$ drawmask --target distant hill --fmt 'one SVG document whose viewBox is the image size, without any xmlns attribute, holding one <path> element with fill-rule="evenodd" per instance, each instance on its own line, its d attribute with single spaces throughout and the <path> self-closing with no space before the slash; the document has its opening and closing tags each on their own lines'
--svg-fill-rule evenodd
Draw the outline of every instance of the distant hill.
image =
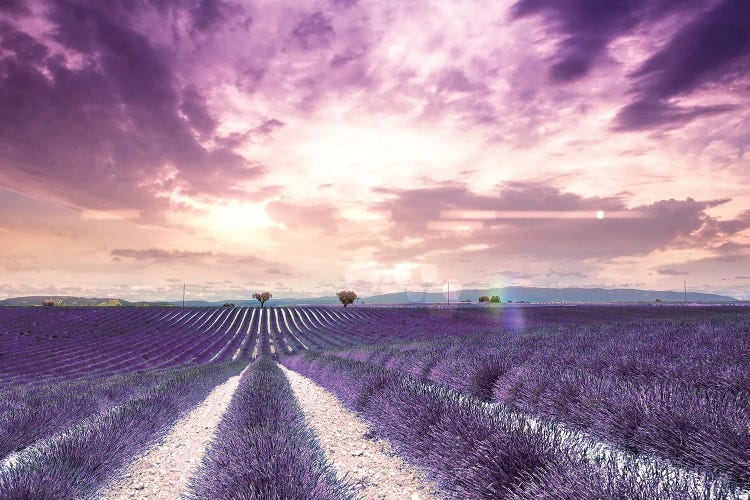
<svg viewBox="0 0 750 500">
<path fill-rule="evenodd" d="M 628 289 L 579 288 L 507 287 L 502 288 L 461 290 L 451 294 L 452 300 L 476 302 L 480 296 L 487 296 L 498 295 L 502 301 L 542 303 L 557 302 L 582 303 L 635 302 L 653 302 L 657 299 L 667 302 L 682 302 L 686 298 L 683 292 Z M 382 303 L 447 302 L 444 293 L 414 292 L 400 292 L 375 296 L 362 299 L 367 303 L 377 304 Z M 687 300 L 691 302 L 716 302 L 737 301 L 732 297 L 707 293 L 688 292 Z"/>
<path fill-rule="evenodd" d="M 145 302 L 147 301 L 132 302 L 121 299 L 113 298 L 92 298 L 65 296 L 25 296 L 0 300 L 0 306 L 41 306 L 46 301 L 50 300 L 54 302 L 56 306 L 159 306 L 172 306 L 172 303 L 166 302 Z"/>
<path fill-rule="evenodd" d="M 627 289 L 579 288 L 504 287 L 504 288 L 462 290 L 451 293 L 453 302 L 467 301 L 476 302 L 481 295 L 498 295 L 504 304 L 508 302 L 550 303 L 554 302 L 577 303 L 642 302 L 653 302 L 657 299 L 666 302 L 682 302 L 685 298 L 683 292 Z M 134 302 L 113 298 L 91 298 L 60 296 L 31 296 L 0 300 L 0 306 L 39 306 L 46 300 L 53 300 L 57 305 L 68 306 L 181 306 L 183 302 Z M 447 302 L 445 295 L 439 292 L 399 292 L 361 298 L 357 303 L 376 304 L 401 304 Z M 338 299 L 334 296 L 310 298 L 274 298 L 267 302 L 267 306 L 277 306 L 301 304 L 313 305 L 338 304 Z M 259 305 L 255 299 L 229 300 L 218 301 L 185 301 L 187 307 L 198 307 L 219 306 L 229 301 L 237 306 Z M 732 302 L 737 300 L 732 297 L 713 294 L 689 292 L 686 299 L 690 302 Z"/>
<path fill-rule="evenodd" d="M 681 302 L 685 300 L 684 292 L 626 289 L 578 288 L 507 287 L 502 288 L 461 290 L 451 293 L 452 301 L 466 301 L 477 302 L 480 296 L 498 295 L 504 303 L 509 301 L 518 302 L 543 303 L 557 302 L 576 303 L 641 302 L 653 302 L 657 299 L 666 302 Z M 447 298 L 441 292 L 413 292 L 409 291 L 377 295 L 361 298 L 357 303 L 378 304 L 397 304 L 446 302 Z M 339 304 L 338 299 L 334 296 L 328 297 L 304 298 L 274 298 L 265 303 L 270 306 L 279 305 L 310 304 Z M 705 293 L 689 292 L 686 299 L 691 302 L 721 302 L 736 301 L 734 297 Z M 227 301 L 212 302 L 202 301 L 186 301 L 185 306 L 213 306 L 220 305 Z M 257 300 L 228 300 L 238 306 L 257 305 Z M 182 302 L 175 302 L 176 306 Z"/>
</svg>

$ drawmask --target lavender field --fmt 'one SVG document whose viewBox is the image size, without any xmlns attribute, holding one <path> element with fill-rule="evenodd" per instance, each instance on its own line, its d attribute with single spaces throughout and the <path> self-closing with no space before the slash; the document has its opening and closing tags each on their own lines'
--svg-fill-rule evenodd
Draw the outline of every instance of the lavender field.
<svg viewBox="0 0 750 500">
<path fill-rule="evenodd" d="M 339 457 L 327 455 L 324 440 L 313 432 L 279 364 L 299 373 L 331 393 L 371 428 L 369 439 L 383 439 L 444 498 L 729 498 L 748 498 L 750 472 L 750 306 L 510 306 L 495 307 L 357 307 L 301 306 L 258 308 L 64 308 L 0 307 L 0 498 L 105 498 L 104 491 L 125 477 L 129 466 L 155 446 L 217 387 L 235 377 L 239 382 L 199 463 L 186 480 L 189 498 L 370 498 L 358 490 L 357 479 L 336 473 Z"/>
</svg>

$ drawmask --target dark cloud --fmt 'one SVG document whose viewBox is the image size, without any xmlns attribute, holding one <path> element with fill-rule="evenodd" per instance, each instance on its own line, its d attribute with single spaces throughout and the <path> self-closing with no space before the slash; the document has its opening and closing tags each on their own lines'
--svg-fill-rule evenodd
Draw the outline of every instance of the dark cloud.
<svg viewBox="0 0 750 500">
<path fill-rule="evenodd" d="M 335 34 L 330 18 L 321 12 L 316 12 L 303 17 L 294 28 L 292 33 L 302 48 L 308 50 L 328 46 Z"/>
<path fill-rule="evenodd" d="M 573 0 L 562 2 L 555 0 L 519 0 L 512 9 L 512 17 L 519 18 L 535 15 L 544 15 L 553 29 L 559 32 L 564 37 L 559 44 L 556 56 L 550 69 L 550 76 L 557 81 L 566 82 L 578 79 L 586 75 L 599 57 L 605 52 L 608 43 L 632 30 L 644 21 L 652 22 L 675 10 L 695 6 L 705 2 L 698 0 Z"/>
<path fill-rule="evenodd" d="M 268 274 L 286 276 L 291 276 L 294 274 L 293 273 L 283 270 L 277 267 L 273 267 L 271 268 L 267 268 L 263 271 Z"/>
<path fill-rule="evenodd" d="M 257 135 L 266 136 L 270 136 L 275 130 L 283 127 L 286 125 L 283 121 L 276 119 L 272 118 L 265 121 L 256 127 L 252 130 L 252 134 Z"/>
<path fill-rule="evenodd" d="M 719 85 L 729 89 L 734 80 L 744 81 L 750 71 L 750 8 L 745 0 L 637 0 L 623 1 L 577 0 L 562 2 L 554 0 L 519 0 L 512 9 L 514 18 L 543 15 L 551 28 L 562 36 L 549 70 L 552 81 L 569 82 L 585 77 L 600 58 L 606 54 L 608 44 L 620 37 L 634 33 L 642 27 L 670 22 L 677 29 L 667 43 L 646 58 L 630 76 L 632 101 L 620 110 L 613 127 L 618 130 L 632 130 L 652 128 L 675 128 L 702 116 L 726 112 L 736 109 L 730 103 L 684 106 L 676 104 L 673 100 L 708 85 Z"/>
<path fill-rule="evenodd" d="M 4 12 L 13 15 L 27 15 L 31 13 L 26 4 L 24 0 L 0 0 L 0 12 Z"/>
<path fill-rule="evenodd" d="M 212 251 L 197 251 L 173 249 L 156 248 L 140 249 L 115 249 L 110 252 L 111 256 L 116 257 L 129 258 L 137 261 L 152 262 L 209 262 L 228 265 L 240 263 L 245 264 L 269 264 L 261 258 L 254 256 L 242 256 Z"/>
<path fill-rule="evenodd" d="M 52 25 L 49 36 L 56 42 L 54 53 L 47 40 L 33 38 L 18 27 L 5 24 L 0 32 L 0 44 L 6 51 L 0 62 L 0 184 L 28 193 L 42 192 L 79 207 L 102 209 L 136 208 L 146 212 L 158 212 L 169 203 L 158 194 L 180 186 L 186 193 L 213 196 L 231 189 L 234 183 L 259 177 L 265 169 L 248 162 L 228 148 L 206 148 L 195 138 L 192 129 L 209 135 L 215 127 L 200 95 L 191 87 L 181 93 L 171 54 L 139 31 L 135 11 L 108 4 L 59 1 L 49 5 L 47 21 Z"/>
<path fill-rule="evenodd" d="M 377 191 L 388 198 L 372 207 L 389 214 L 390 226 L 387 232 L 388 239 L 378 246 L 380 258 L 391 260 L 413 258 L 433 251 L 462 252 L 475 247 L 480 254 L 499 256 L 506 255 L 542 259 L 558 259 L 573 256 L 579 259 L 604 258 L 646 254 L 657 249 L 696 245 L 696 236 L 705 225 L 715 223 L 715 219 L 706 214 L 706 210 L 726 202 L 722 200 L 697 201 L 690 198 L 683 200 L 661 200 L 648 205 L 628 207 L 620 197 L 585 197 L 540 184 L 510 183 L 498 187 L 493 195 L 482 195 L 472 192 L 466 186 L 454 184 L 421 189 L 399 190 L 384 188 Z M 517 217 L 489 218 L 472 218 L 473 211 L 540 211 L 546 214 L 541 218 L 526 218 L 522 212 Z M 442 216 L 457 211 L 470 211 L 464 220 L 447 219 Z M 403 245 L 399 243 L 418 238 L 419 244 Z M 713 240 L 706 237 L 697 244 L 710 245 Z M 606 215 L 600 220 L 594 216 L 601 209 Z M 569 212 L 576 215 L 575 219 L 566 218 Z"/>
<path fill-rule="evenodd" d="M 714 246 L 709 249 L 713 255 L 700 259 L 701 262 L 738 262 L 747 259 L 750 255 L 750 244 L 737 243 L 732 241 L 728 241 L 718 245 Z"/>
<path fill-rule="evenodd" d="M 687 271 L 675 270 L 676 269 L 661 268 L 663 269 L 658 269 L 657 272 L 659 275 L 674 276 L 688 275 L 691 273 Z"/>
<path fill-rule="evenodd" d="M 438 78 L 438 90 L 443 91 L 466 93 L 471 93 L 475 92 L 488 93 L 489 89 L 484 83 L 470 80 L 462 70 L 457 68 L 451 68 L 442 72 Z"/>
<path fill-rule="evenodd" d="M 492 195 L 479 195 L 471 191 L 466 185 L 452 182 L 425 188 L 404 190 L 388 188 L 375 188 L 376 193 L 390 196 L 389 200 L 373 205 L 374 209 L 386 211 L 390 214 L 392 224 L 390 231 L 392 237 L 399 238 L 427 231 L 428 222 L 440 220 L 442 211 L 459 210 L 469 211 L 480 210 L 555 210 L 559 211 L 574 210 L 589 210 L 593 213 L 598 210 L 621 210 L 624 206 L 620 198 L 584 198 L 571 193 L 564 193 L 553 187 L 538 183 L 528 183 L 510 182 L 505 184 Z"/>
<path fill-rule="evenodd" d="M 635 130 L 652 128 L 656 127 L 677 128 L 699 117 L 727 112 L 736 109 L 733 105 L 713 105 L 679 106 L 663 101 L 638 100 L 621 108 L 617 115 L 615 129 L 620 130 Z"/>
<path fill-rule="evenodd" d="M 137 260 L 149 260 L 153 261 L 162 260 L 177 260 L 202 258 L 215 256 L 215 252 L 205 251 L 198 251 L 176 250 L 155 248 L 141 250 L 131 249 L 116 249 L 111 251 L 111 256 L 131 258 Z"/>
<path fill-rule="evenodd" d="M 529 273 L 524 272 L 512 271 L 499 271 L 497 272 L 489 273 L 490 276 L 502 276 L 511 279 L 530 279 L 536 276 Z"/>
<path fill-rule="evenodd" d="M 274 118 L 264 120 L 258 125 L 244 132 L 234 132 L 225 136 L 216 138 L 216 143 L 225 149 L 234 149 L 248 142 L 256 143 L 270 140 L 276 130 L 284 127 L 287 123 Z"/>
<path fill-rule="evenodd" d="M 38 63 L 42 61 L 49 55 L 49 51 L 46 46 L 38 42 L 32 37 L 25 32 L 14 29 L 10 23 L 0 21 L 0 47 L 16 55 L 20 59 L 34 63 Z"/>
<path fill-rule="evenodd" d="M 722 232 L 729 235 L 733 235 L 750 228 L 750 210 L 746 210 L 734 219 L 726 221 L 721 221 L 717 222 L 718 229 Z"/>
<path fill-rule="evenodd" d="M 189 86 L 184 90 L 181 110 L 187 117 L 191 126 L 196 130 L 203 135 L 207 135 L 213 132 L 217 125 L 216 120 L 209 114 L 204 97 L 193 87 Z"/>
<path fill-rule="evenodd" d="M 589 276 L 585 273 L 577 271 L 569 271 L 549 269 L 544 276 L 548 277 L 572 278 L 585 278 Z"/>
<path fill-rule="evenodd" d="M 340 6 L 346 8 L 352 7 L 358 3 L 358 0 L 331 0 L 331 3 L 335 6 Z"/>
<path fill-rule="evenodd" d="M 700 87 L 712 84 L 727 86 L 735 80 L 745 79 L 750 72 L 750 5 L 744 0 L 722 0 L 712 9 L 699 15 L 691 22 L 683 26 L 666 45 L 648 58 L 631 76 L 636 82 L 634 88 L 635 100 L 619 112 L 616 120 L 617 128 L 630 130 L 664 125 L 675 127 L 702 115 L 719 113 L 733 110 L 735 106 L 725 105 L 681 107 L 670 102 L 671 98 L 689 94 Z"/>
<path fill-rule="evenodd" d="M 229 10 L 227 4 L 219 0 L 198 0 L 191 10 L 191 14 L 194 28 L 199 31 L 204 32 L 215 26 L 224 19 L 225 13 Z"/>
</svg>

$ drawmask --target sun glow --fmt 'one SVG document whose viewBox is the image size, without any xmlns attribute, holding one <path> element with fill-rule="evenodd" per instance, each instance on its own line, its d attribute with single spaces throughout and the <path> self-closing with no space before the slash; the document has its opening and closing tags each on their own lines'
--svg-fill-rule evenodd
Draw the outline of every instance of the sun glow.
<svg viewBox="0 0 750 500">
<path fill-rule="evenodd" d="M 273 227 L 277 225 L 265 211 L 265 203 L 259 204 L 254 204 L 232 202 L 228 204 L 216 205 L 209 208 L 207 217 L 210 227 L 220 228 L 227 231 L 233 231 L 243 229 L 256 229 Z"/>
</svg>

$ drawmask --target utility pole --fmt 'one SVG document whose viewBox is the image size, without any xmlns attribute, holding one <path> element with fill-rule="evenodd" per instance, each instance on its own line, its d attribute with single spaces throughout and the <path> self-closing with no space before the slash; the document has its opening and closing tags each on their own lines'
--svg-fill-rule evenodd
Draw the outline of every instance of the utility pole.
<svg viewBox="0 0 750 500">
<path fill-rule="evenodd" d="M 183 288 L 182 303 L 182 307 L 185 307 L 185 292 L 186 286 L 184 282 L 183 283 Z"/>
<path fill-rule="evenodd" d="M 686 284 L 686 280 L 684 280 L 684 301 L 686 304 L 687 300 L 687 293 Z"/>
<path fill-rule="evenodd" d="M 447 285 L 447 290 L 448 300 L 448 304 L 450 304 L 450 283 L 448 280 Z"/>
</svg>

